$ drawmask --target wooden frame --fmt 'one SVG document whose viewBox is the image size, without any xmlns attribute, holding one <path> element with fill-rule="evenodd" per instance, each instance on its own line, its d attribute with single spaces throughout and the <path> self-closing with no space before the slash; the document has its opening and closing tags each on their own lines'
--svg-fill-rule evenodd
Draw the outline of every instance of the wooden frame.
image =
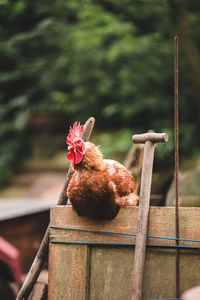
<svg viewBox="0 0 200 300">
<path fill-rule="evenodd" d="M 132 291 L 132 275 L 134 246 L 66 244 L 61 242 L 118 243 L 135 243 L 135 237 L 130 237 L 112 234 L 103 234 L 88 232 L 50 228 L 50 240 L 58 243 L 50 243 L 49 262 L 49 283 L 48 300 L 84 300 L 88 299 L 93 300 L 112 300 L 131 299 Z M 162 245 L 176 245 L 175 240 L 151 239 L 147 238 L 147 244 L 158 245 L 162 247 L 147 247 L 144 277 L 143 294 L 143 300 L 167 298 L 171 298 L 175 297 L 175 248 L 163 248 Z M 103 222 L 96 222 L 78 216 L 71 206 L 56 206 L 51 208 L 50 222 L 50 226 L 81 229 L 89 229 L 101 231 L 107 231 L 136 234 L 138 207 L 125 207 L 121 208 L 115 220 Z M 175 209 L 171 207 L 151 207 L 149 214 L 148 236 L 169 237 L 175 237 Z M 181 249 L 180 254 L 180 287 L 182 292 L 191 287 L 200 284 L 200 262 L 198 249 Z M 200 240 L 200 208 L 179 208 L 180 220 L 180 238 L 187 239 Z M 184 241 L 180 241 L 180 245 L 185 246 L 193 246 L 200 247 L 200 243 Z"/>
</svg>

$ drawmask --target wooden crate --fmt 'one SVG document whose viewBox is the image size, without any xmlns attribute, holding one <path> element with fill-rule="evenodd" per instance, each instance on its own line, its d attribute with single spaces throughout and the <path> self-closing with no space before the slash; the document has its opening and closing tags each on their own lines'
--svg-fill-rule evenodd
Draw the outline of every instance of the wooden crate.
<svg viewBox="0 0 200 300">
<path fill-rule="evenodd" d="M 134 246 L 120 246 L 114 244 L 123 243 L 135 243 L 135 237 L 130 237 L 112 234 L 106 234 L 50 228 L 50 240 L 57 243 L 50 242 L 49 261 L 49 285 L 48 300 L 81 300 L 85 299 L 96 300 L 127 300 L 131 299 L 132 287 L 132 277 Z M 176 245 L 174 240 L 153 239 L 147 238 L 147 244 L 160 245 L 160 247 L 148 247 L 147 251 L 144 278 L 143 293 L 143 300 L 169 298 L 175 297 L 175 248 L 163 248 L 162 245 Z M 121 208 L 118 215 L 114 220 L 107 222 L 95 222 L 78 216 L 71 207 L 61 206 L 51 207 L 50 226 L 84 229 L 136 234 L 138 208 L 127 207 Z M 180 284 L 181 292 L 196 285 L 200 284 L 200 249 L 180 249 Z M 171 207 L 150 207 L 148 236 L 169 237 L 175 237 L 175 209 Z M 189 239 L 200 240 L 200 208 L 180 208 L 180 237 Z M 200 247 L 200 243 L 195 242 L 181 241 L 179 245 Z M 96 243 L 96 245 L 92 244 L 66 244 L 61 242 L 69 242 Z M 102 245 L 97 243 L 112 243 L 115 245 Z"/>
</svg>

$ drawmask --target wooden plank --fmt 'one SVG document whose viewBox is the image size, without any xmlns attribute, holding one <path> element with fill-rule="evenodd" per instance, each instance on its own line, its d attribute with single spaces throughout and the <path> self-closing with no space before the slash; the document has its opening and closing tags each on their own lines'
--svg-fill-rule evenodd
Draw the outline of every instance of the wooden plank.
<svg viewBox="0 0 200 300">
<path fill-rule="evenodd" d="M 49 300 L 68 299 L 112 300 L 131 299 L 132 289 L 132 279 L 134 247 L 110 246 L 104 246 L 100 245 L 96 246 L 56 244 L 50 244 L 49 271 Z M 157 248 L 147 248 L 144 276 L 143 295 L 143 300 L 167 298 L 171 298 L 175 297 L 175 249 Z M 136 228 L 138 208 L 127 207 L 121 208 L 119 213 L 115 219 L 109 222 L 97 222 L 80 217 L 76 213 L 71 207 L 51 207 L 51 220 L 50 225 L 55 226 L 120 232 L 127 233 L 136 233 Z M 200 285 L 199 269 L 200 270 L 199 250 L 187 249 L 185 250 L 181 249 L 180 262 L 180 283 L 181 293 L 195 285 Z M 149 215 L 149 228 L 148 235 L 156 236 L 175 237 L 174 219 L 175 215 L 174 208 L 168 207 L 151 207 Z M 109 234 L 99 234 L 84 232 L 51 229 L 50 234 L 50 239 L 55 241 L 106 242 L 134 242 L 134 238 L 132 238 Z M 180 237 L 199 240 L 200 228 L 200 208 L 180 208 Z M 162 245 L 174 245 L 174 241 L 168 240 L 152 239 L 148 239 L 147 243 Z M 180 245 L 189 245 L 198 247 L 200 243 L 196 243 L 181 241 Z"/>
<path fill-rule="evenodd" d="M 90 263 L 89 254 L 90 254 L 89 247 L 85 245 L 72 245 L 50 244 L 49 261 L 49 279 L 48 300 L 74 300 L 72 299 L 81 300 L 88 299 L 89 287 L 89 267 Z"/>
<path fill-rule="evenodd" d="M 95 246 L 96 247 L 92 247 L 91 256 L 90 300 L 112 300 L 131 299 L 132 291 L 132 267 L 134 250 L 129 247 L 115 247 L 115 248 Z M 159 249 L 147 248 L 144 276 L 143 295 L 143 300 L 158 299 L 175 298 L 175 249 Z M 181 293 L 195 285 L 200 285 L 199 271 L 200 267 L 199 255 L 199 251 L 181 250 L 180 261 L 180 267 L 181 271 L 180 276 L 180 283 Z"/>
<path fill-rule="evenodd" d="M 96 222 L 83 217 L 79 217 L 71 207 L 56 206 L 51 208 L 51 220 L 50 222 L 51 226 L 58 226 L 69 228 L 90 229 L 94 230 L 118 232 L 121 233 L 136 234 L 138 207 L 122 207 L 119 212 L 119 213 L 115 219 L 111 221 L 100 222 Z M 111 234 L 102 234 L 87 232 L 67 230 L 60 230 L 51 228 L 51 240 L 57 239 L 63 241 L 93 242 L 112 243 L 135 243 L 135 237 L 130 237 Z M 148 236 L 169 237 L 175 237 L 174 221 L 175 215 L 175 210 L 171 207 L 150 207 L 149 217 Z M 180 238 L 194 239 L 199 240 L 200 226 L 200 208 L 186 208 L 182 207 L 180 210 Z M 173 240 L 152 239 L 148 238 L 147 240 L 147 244 L 165 245 L 175 245 L 175 241 Z M 180 245 L 199 246 L 199 243 L 195 243 L 181 240 Z"/>
<path fill-rule="evenodd" d="M 136 241 L 133 266 L 133 287 L 132 300 L 142 300 L 142 290 L 144 269 L 146 252 L 146 239 L 148 228 L 148 222 L 151 188 L 152 175 L 155 144 L 151 143 L 151 139 L 145 142 L 143 163 L 142 170 L 141 182 L 138 213 L 137 230 Z"/>
</svg>

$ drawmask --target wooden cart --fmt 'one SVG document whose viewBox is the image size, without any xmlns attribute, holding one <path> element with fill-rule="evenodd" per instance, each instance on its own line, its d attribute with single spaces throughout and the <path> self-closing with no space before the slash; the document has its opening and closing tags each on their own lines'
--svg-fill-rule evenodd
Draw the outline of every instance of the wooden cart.
<svg viewBox="0 0 200 300">
<path fill-rule="evenodd" d="M 111 233 L 91 232 L 86 230 L 133 234 L 136 234 L 138 208 L 127 207 L 121 208 L 118 215 L 114 220 L 107 222 L 94 222 L 85 218 L 79 217 L 73 209 L 69 206 L 56 206 L 51 208 L 50 225 L 49 280 L 48 300 L 81 300 L 85 299 L 96 300 L 127 300 L 131 299 L 132 291 L 132 276 L 134 249 L 135 237 Z M 175 249 L 173 246 L 177 243 L 172 239 L 147 238 L 147 248 L 144 277 L 143 294 L 143 300 L 156 299 L 171 298 L 175 297 Z M 200 267 L 200 242 L 180 241 L 180 246 L 193 247 L 197 248 L 181 248 L 180 255 L 180 283 L 181 293 L 187 289 L 200 284 L 200 279 L 199 275 Z M 165 237 L 171 238 L 175 237 L 175 228 L 174 224 L 175 212 L 174 208 L 170 207 L 151 207 L 149 217 L 148 236 Z M 180 208 L 180 238 L 185 239 L 200 240 L 200 208 Z"/>
</svg>

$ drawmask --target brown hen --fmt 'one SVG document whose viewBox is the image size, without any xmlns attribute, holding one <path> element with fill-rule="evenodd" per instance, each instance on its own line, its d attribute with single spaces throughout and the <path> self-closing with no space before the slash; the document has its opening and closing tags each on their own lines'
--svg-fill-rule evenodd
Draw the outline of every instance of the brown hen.
<svg viewBox="0 0 200 300">
<path fill-rule="evenodd" d="M 71 202 L 74 209 L 79 215 L 94 219 L 103 220 L 111 220 L 116 216 L 119 210 L 120 206 L 137 206 L 138 197 L 135 190 L 135 183 L 133 178 L 126 168 L 117 161 L 104 159 L 98 147 L 96 147 L 92 142 L 85 142 L 80 138 L 83 128 L 83 127 L 75 123 L 68 136 L 67 141 L 69 152 L 67 156 L 68 160 L 72 163 L 74 171 L 75 171 L 69 184 L 67 191 L 67 195 Z"/>
</svg>

